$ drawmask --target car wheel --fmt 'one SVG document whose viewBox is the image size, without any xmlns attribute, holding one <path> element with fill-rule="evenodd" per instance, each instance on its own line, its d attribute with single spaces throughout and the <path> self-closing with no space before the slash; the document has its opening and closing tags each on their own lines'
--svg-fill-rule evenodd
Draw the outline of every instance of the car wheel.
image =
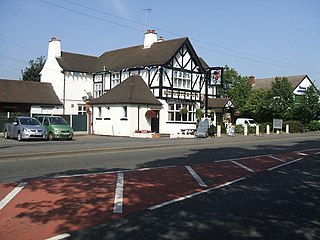
<svg viewBox="0 0 320 240">
<path fill-rule="evenodd" d="M 8 133 L 6 129 L 4 132 L 4 137 L 5 139 L 9 139 L 10 138 Z"/>
<path fill-rule="evenodd" d="M 52 133 L 51 131 L 48 135 L 48 140 L 50 141 L 54 140 L 54 138 Z"/>
<path fill-rule="evenodd" d="M 20 141 L 22 140 L 22 136 L 20 132 L 19 132 L 17 136 L 17 140 Z"/>
</svg>

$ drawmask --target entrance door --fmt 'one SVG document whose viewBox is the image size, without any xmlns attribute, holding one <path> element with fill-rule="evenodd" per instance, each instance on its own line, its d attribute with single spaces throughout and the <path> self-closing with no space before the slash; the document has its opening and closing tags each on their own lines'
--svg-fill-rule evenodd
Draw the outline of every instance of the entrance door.
<svg viewBox="0 0 320 240">
<path fill-rule="evenodd" d="M 151 131 L 157 133 L 159 133 L 159 111 L 154 111 L 157 113 L 156 118 L 151 118 Z"/>
</svg>

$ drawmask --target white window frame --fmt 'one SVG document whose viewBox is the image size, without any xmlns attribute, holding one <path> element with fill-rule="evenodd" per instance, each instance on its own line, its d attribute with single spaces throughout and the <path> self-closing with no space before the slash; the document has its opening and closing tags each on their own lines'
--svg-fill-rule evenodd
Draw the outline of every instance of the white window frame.
<svg viewBox="0 0 320 240">
<path fill-rule="evenodd" d="M 178 70 L 173 70 L 173 87 L 178 88 L 187 89 L 191 89 L 191 77 L 192 73 L 180 71 Z"/>
<path fill-rule="evenodd" d="M 188 104 L 174 103 L 176 104 L 168 104 L 168 121 L 171 122 L 194 122 L 195 120 L 196 105 Z M 183 116 L 181 115 L 180 110 L 181 108 L 185 108 L 185 106 L 188 110 L 188 113 Z"/>
<path fill-rule="evenodd" d="M 115 72 L 111 74 L 111 88 L 113 88 L 119 84 L 120 84 L 120 72 Z"/>
</svg>

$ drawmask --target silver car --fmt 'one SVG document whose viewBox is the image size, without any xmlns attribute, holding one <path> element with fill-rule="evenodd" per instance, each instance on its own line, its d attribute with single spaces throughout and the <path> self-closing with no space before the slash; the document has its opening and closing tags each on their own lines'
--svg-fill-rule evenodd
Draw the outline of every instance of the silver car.
<svg viewBox="0 0 320 240">
<path fill-rule="evenodd" d="M 4 126 L 4 137 L 7 138 L 14 138 L 18 139 L 18 141 L 30 139 L 46 139 L 46 131 L 44 127 L 42 126 L 38 120 L 32 117 L 24 117 L 20 116 L 18 117 L 8 118 Z"/>
</svg>

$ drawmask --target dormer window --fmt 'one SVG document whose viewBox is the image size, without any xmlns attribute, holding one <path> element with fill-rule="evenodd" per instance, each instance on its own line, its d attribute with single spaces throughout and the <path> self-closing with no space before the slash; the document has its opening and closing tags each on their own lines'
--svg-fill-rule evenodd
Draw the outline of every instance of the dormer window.
<svg viewBox="0 0 320 240">
<path fill-rule="evenodd" d="M 116 73 L 112 73 L 111 76 L 111 88 L 112 88 L 118 85 L 119 83 L 120 85 L 120 73 L 118 72 L 114 72 Z"/>
</svg>

